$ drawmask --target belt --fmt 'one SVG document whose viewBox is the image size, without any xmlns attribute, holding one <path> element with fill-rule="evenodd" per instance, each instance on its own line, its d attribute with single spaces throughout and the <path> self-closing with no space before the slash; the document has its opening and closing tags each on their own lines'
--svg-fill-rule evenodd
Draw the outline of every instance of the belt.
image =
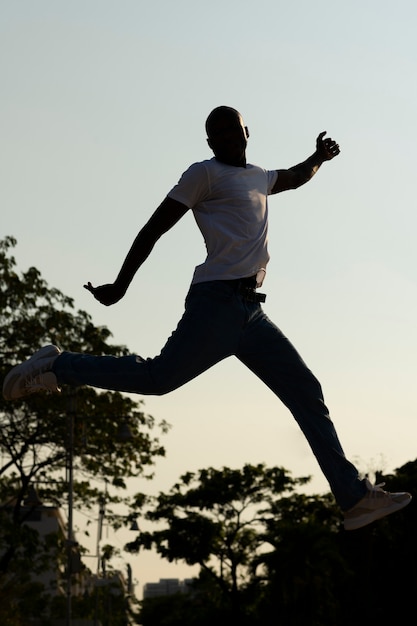
<svg viewBox="0 0 417 626">
<path fill-rule="evenodd" d="M 266 298 L 266 294 L 256 292 L 256 276 L 247 277 L 238 279 L 226 280 L 224 282 L 234 287 L 237 293 L 239 293 L 245 300 L 258 303 L 265 302 Z"/>
</svg>

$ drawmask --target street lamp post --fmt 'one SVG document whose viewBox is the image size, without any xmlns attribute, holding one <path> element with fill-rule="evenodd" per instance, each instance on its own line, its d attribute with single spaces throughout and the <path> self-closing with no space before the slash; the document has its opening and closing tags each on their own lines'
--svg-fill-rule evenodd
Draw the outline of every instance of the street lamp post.
<svg viewBox="0 0 417 626">
<path fill-rule="evenodd" d="M 71 626 L 72 620 L 72 557 L 74 544 L 73 529 L 73 468 L 74 446 L 74 421 L 76 410 L 76 389 L 70 386 L 68 394 L 67 417 L 67 436 L 66 479 L 68 487 L 68 517 L 67 540 L 67 589 L 66 626 Z"/>
<path fill-rule="evenodd" d="M 73 550 L 77 543 L 74 538 L 73 527 L 73 502 L 74 480 L 74 425 L 76 414 L 76 387 L 69 387 L 68 393 L 67 412 L 67 434 L 66 457 L 66 482 L 68 486 L 68 523 L 66 544 L 67 550 L 67 569 L 66 608 L 66 626 L 71 626 L 72 622 L 72 576 L 74 572 L 73 563 Z M 100 499 L 99 517 L 98 522 L 97 555 L 97 578 L 99 574 L 100 558 L 100 543 L 105 512 L 106 497 Z M 120 442 L 126 442 L 132 439 L 133 435 L 129 425 L 129 418 L 125 418 L 121 423 L 117 437 Z M 97 604 L 96 606 L 95 624 L 97 622 Z M 105 492 L 107 495 L 107 481 Z"/>
</svg>

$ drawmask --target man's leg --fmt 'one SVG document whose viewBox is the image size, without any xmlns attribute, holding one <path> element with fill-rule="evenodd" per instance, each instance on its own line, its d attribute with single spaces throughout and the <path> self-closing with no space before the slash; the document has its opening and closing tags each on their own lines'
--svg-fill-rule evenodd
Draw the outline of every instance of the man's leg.
<svg viewBox="0 0 417 626">
<path fill-rule="evenodd" d="M 191 288 L 186 300 L 185 312 L 177 327 L 158 356 L 147 359 L 134 355 L 122 357 L 102 356 L 94 356 L 76 353 L 64 352 L 55 361 L 52 369 L 56 376 L 59 384 L 86 385 L 113 390 L 151 395 L 162 395 L 186 383 L 221 360 L 234 353 L 237 345 L 243 312 L 234 298 L 233 290 L 227 285 L 217 281 L 198 284 Z"/>
<path fill-rule="evenodd" d="M 364 496 L 367 490 L 365 484 L 359 479 L 357 470 L 346 458 L 324 401 L 321 386 L 290 342 L 276 326 L 271 322 L 258 305 L 254 304 L 237 356 L 252 371 L 276 394 L 292 413 L 304 434 L 339 504 L 343 510 L 349 509 Z"/>
</svg>

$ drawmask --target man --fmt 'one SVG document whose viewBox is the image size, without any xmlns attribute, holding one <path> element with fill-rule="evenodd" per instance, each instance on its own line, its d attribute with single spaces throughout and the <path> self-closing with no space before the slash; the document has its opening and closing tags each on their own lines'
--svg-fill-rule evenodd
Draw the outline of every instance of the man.
<svg viewBox="0 0 417 626">
<path fill-rule="evenodd" d="M 56 346 L 46 346 L 5 376 L 3 396 L 10 401 L 38 391 L 59 391 L 59 384 L 86 385 L 125 392 L 160 395 L 177 388 L 228 356 L 234 355 L 261 379 L 291 411 L 307 439 L 343 513 L 346 530 L 356 529 L 406 506 L 412 498 L 408 493 L 389 493 L 359 478 L 357 470 L 346 458 L 324 402 L 320 385 L 289 341 L 265 314 L 260 304 L 266 297 L 255 290 L 262 285 L 269 257 L 267 246 L 268 209 L 266 196 L 299 187 L 310 180 L 322 164 L 339 155 L 339 146 L 322 131 L 317 138 L 315 152 L 303 162 L 286 170 L 267 171 L 246 162 L 246 150 L 249 133 L 239 112 L 233 108 L 222 106 L 212 110 L 206 121 L 207 141 L 214 154 L 214 158 L 191 165 L 136 237 L 114 283 L 93 287 L 90 282 L 85 286 L 103 305 L 113 305 L 124 296 L 136 272 L 148 256 L 158 239 L 178 222 L 188 210 L 192 211 L 204 238 L 207 250 L 207 259 L 196 268 L 186 301 L 184 315 L 158 357 L 146 360 L 136 355 L 123 357 L 99 356 L 62 352 Z"/>
</svg>

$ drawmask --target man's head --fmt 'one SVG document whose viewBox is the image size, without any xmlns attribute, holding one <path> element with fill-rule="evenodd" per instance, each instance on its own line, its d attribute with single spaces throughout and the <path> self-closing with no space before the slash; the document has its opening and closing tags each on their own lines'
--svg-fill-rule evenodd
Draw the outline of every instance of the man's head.
<svg viewBox="0 0 417 626">
<path fill-rule="evenodd" d="M 219 106 L 210 113 L 206 121 L 207 142 L 217 159 L 227 164 L 237 166 L 246 166 L 246 151 L 247 141 L 249 134 L 248 128 L 244 124 L 242 116 L 236 109 L 226 106 Z"/>
</svg>

